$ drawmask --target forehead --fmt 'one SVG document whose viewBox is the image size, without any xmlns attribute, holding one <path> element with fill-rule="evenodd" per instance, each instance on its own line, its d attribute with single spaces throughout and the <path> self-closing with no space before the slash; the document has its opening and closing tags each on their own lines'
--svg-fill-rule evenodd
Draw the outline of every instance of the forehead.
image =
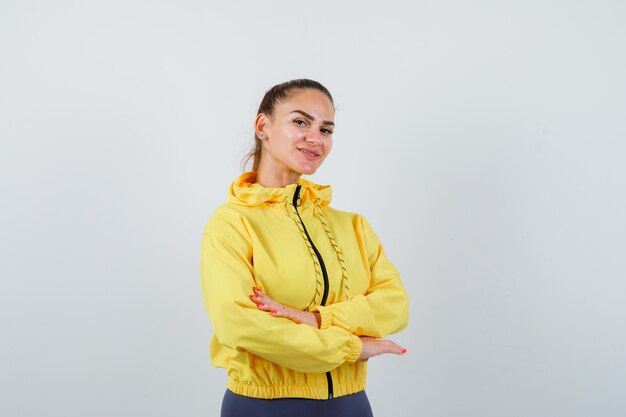
<svg viewBox="0 0 626 417">
<path fill-rule="evenodd" d="M 294 110 L 301 110 L 313 116 L 317 119 L 332 121 L 334 117 L 334 108 L 330 100 L 325 94 L 320 91 L 311 89 L 304 90 L 296 90 L 291 97 L 277 105 L 275 111 L 279 114 L 288 114 Z"/>
</svg>

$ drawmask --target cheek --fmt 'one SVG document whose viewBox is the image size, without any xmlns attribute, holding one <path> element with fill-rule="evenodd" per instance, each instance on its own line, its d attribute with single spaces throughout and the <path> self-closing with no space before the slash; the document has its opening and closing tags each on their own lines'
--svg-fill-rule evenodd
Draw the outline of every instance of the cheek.
<svg viewBox="0 0 626 417">
<path fill-rule="evenodd" d="M 333 145 L 333 141 L 331 137 L 330 139 L 328 139 L 325 145 L 326 150 L 326 154 L 329 154 L 331 150 Z"/>
<path fill-rule="evenodd" d="M 292 138 L 296 138 L 301 133 L 297 127 L 292 125 L 285 125 L 282 130 L 285 137 Z"/>
</svg>

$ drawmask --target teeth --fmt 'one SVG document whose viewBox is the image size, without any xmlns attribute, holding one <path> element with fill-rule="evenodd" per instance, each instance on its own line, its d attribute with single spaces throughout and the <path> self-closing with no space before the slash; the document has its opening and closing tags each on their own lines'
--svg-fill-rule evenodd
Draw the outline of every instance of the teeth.
<svg viewBox="0 0 626 417">
<path fill-rule="evenodd" d="M 317 156 L 317 154 L 310 152 L 304 149 L 300 149 L 301 151 L 305 153 L 313 156 Z"/>
</svg>

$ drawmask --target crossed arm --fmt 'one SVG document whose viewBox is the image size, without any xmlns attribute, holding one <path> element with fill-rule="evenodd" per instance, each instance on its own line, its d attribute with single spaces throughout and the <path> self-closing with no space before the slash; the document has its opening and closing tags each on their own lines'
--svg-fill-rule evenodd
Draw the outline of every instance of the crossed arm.
<svg viewBox="0 0 626 417">
<path fill-rule="evenodd" d="M 201 262 L 201 281 L 205 306 L 213 323 L 215 335 L 222 345 L 233 350 L 246 350 L 280 365 L 302 372 L 323 372 L 347 362 L 367 359 L 382 353 L 403 354 L 403 348 L 390 341 L 377 339 L 391 333 L 393 329 L 406 324 L 407 303 L 404 288 L 400 293 L 404 294 L 400 310 L 388 303 L 388 298 L 381 295 L 398 293 L 375 285 L 389 281 L 389 277 L 372 267 L 372 284 L 366 296 L 359 295 L 348 301 L 318 308 L 314 313 L 285 308 L 259 291 L 253 291 L 254 275 L 251 261 L 252 247 L 241 217 L 237 214 L 222 210 L 221 216 L 211 220 L 207 225 L 203 238 Z M 359 244 L 372 246 L 367 248 L 370 265 L 384 265 L 376 248 L 379 241 L 371 236 Z M 362 303 L 366 299 L 375 303 L 371 305 Z M 401 285 L 396 276 L 391 282 Z M 276 335 L 280 335 L 280 343 L 276 343 Z M 248 299 L 247 292 L 254 292 Z M 280 320 L 281 316 L 290 320 Z"/>
<path fill-rule="evenodd" d="M 256 304 L 258 309 L 266 312 L 274 317 L 281 317 L 286 318 L 298 324 L 308 325 L 319 329 L 321 322 L 320 313 L 303 311 L 287 307 L 273 300 L 258 289 L 259 288 L 253 287 L 254 294 L 250 295 L 250 299 Z M 367 336 L 359 336 L 362 343 L 362 350 L 358 360 L 365 361 L 372 357 L 387 353 L 391 353 L 400 355 L 405 354 L 407 350 L 394 342 L 390 340 L 384 340 Z"/>
</svg>

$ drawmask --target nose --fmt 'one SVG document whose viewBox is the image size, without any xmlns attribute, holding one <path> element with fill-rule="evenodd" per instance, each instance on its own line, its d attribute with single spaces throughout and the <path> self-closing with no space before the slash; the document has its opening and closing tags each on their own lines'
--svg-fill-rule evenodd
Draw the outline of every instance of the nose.
<svg viewBox="0 0 626 417">
<path fill-rule="evenodd" d="M 319 133 L 317 132 L 309 132 L 306 137 L 306 141 L 310 143 L 319 143 L 320 141 Z"/>
</svg>

